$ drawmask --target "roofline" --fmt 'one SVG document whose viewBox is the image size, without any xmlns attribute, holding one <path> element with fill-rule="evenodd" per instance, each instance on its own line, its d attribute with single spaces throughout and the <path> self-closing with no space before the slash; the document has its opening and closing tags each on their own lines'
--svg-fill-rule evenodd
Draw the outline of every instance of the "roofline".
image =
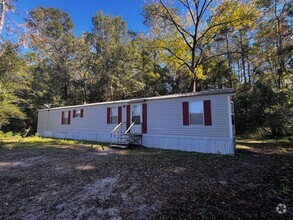
<svg viewBox="0 0 293 220">
<path fill-rule="evenodd" d="M 44 109 L 37 110 L 40 112 L 40 111 L 53 110 L 63 109 L 72 108 L 86 107 L 91 106 L 105 105 L 110 104 L 132 103 L 136 103 L 149 101 L 156 100 L 170 99 L 197 96 L 215 95 L 228 94 L 235 94 L 235 89 L 231 88 L 224 88 L 226 89 L 211 90 L 207 90 L 194 93 L 185 93 L 168 95 L 151 97 L 142 98 L 138 98 L 123 100 L 112 101 L 104 102 L 93 103 L 80 105 L 76 105 L 59 107 Z"/>
</svg>

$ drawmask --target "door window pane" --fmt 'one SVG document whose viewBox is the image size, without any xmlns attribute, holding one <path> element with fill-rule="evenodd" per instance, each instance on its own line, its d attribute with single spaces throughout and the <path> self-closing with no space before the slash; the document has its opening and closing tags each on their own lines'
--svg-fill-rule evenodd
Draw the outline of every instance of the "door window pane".
<svg viewBox="0 0 293 220">
<path fill-rule="evenodd" d="M 141 114 L 141 106 L 139 105 L 133 105 L 132 108 L 132 122 L 135 122 L 135 124 L 140 124 L 141 122 L 140 116 Z"/>
<path fill-rule="evenodd" d="M 132 116 L 132 122 L 135 122 L 135 124 L 140 124 L 140 116 L 139 115 L 137 116 Z"/>
</svg>

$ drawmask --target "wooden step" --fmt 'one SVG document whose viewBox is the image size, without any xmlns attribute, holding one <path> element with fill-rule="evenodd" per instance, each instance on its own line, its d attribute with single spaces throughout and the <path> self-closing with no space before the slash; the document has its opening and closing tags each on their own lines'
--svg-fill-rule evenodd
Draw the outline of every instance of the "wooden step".
<svg viewBox="0 0 293 220">
<path fill-rule="evenodd" d="M 111 146 L 109 147 L 118 148 L 124 149 L 128 147 L 127 145 L 111 144 L 113 145 L 109 145 Z"/>
</svg>

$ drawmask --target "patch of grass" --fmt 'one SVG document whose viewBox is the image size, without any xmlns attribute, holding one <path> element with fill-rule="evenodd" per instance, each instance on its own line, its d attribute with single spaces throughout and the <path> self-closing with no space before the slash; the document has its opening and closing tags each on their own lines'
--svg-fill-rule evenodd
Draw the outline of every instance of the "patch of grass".
<svg viewBox="0 0 293 220">
<path fill-rule="evenodd" d="M 20 134 L 18 133 L 9 132 L 5 133 L 4 132 L 0 130 L 0 139 L 7 138 L 16 137 L 20 137 Z"/>
<path fill-rule="evenodd" d="M 86 141 L 80 141 L 63 139 L 43 138 L 38 136 L 34 136 L 23 138 L 20 136 L 7 136 L 0 138 L 0 143 L 1 141 L 0 147 L 12 149 L 13 148 L 29 148 L 33 147 L 44 148 L 51 146 L 57 146 L 55 147 L 62 146 L 84 146 L 93 148 L 98 149 L 102 149 L 103 151 L 106 147 L 107 149 L 107 144 L 101 144 L 96 142 Z"/>
</svg>

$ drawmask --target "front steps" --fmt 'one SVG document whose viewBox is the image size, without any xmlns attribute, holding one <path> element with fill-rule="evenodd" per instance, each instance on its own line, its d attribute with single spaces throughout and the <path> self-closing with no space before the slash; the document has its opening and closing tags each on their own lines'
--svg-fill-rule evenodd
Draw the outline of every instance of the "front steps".
<svg viewBox="0 0 293 220">
<path fill-rule="evenodd" d="M 123 145 L 113 144 L 112 145 L 108 145 L 112 148 L 117 148 L 124 149 L 130 146 L 126 145 Z"/>
<path fill-rule="evenodd" d="M 126 148 L 131 145 L 141 145 L 142 143 L 142 134 L 140 133 L 134 133 L 132 129 L 131 130 L 132 126 L 136 123 L 133 122 L 127 129 L 126 122 L 121 122 L 112 130 L 111 135 L 111 140 L 110 147 L 122 148 Z"/>
</svg>

